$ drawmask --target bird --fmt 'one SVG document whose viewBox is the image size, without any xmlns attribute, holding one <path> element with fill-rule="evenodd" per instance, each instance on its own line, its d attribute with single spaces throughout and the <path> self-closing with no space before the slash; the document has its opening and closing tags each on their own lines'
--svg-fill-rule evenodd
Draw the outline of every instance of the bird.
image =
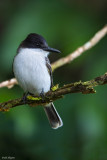
<svg viewBox="0 0 107 160">
<path fill-rule="evenodd" d="M 60 51 L 54 48 L 49 47 L 47 42 L 41 35 L 34 33 L 30 33 L 20 44 L 14 57 L 13 62 L 13 69 L 14 75 L 16 78 L 20 86 L 24 91 L 24 95 L 31 94 L 38 96 L 42 96 L 52 88 L 53 84 L 53 78 L 51 65 L 48 57 L 49 53 L 53 52 L 57 53 L 61 53 Z M 62 120 L 59 115 L 52 101 L 48 104 L 44 105 L 44 109 L 48 119 L 51 127 L 54 129 L 56 129 L 62 126 L 63 124 Z"/>
</svg>

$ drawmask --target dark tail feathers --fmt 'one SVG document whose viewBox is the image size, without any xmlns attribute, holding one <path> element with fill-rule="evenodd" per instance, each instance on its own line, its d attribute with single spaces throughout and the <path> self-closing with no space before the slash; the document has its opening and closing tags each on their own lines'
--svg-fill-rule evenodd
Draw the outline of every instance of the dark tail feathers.
<svg viewBox="0 0 107 160">
<path fill-rule="evenodd" d="M 49 121 L 52 128 L 55 129 L 56 129 L 62 126 L 63 124 L 63 123 L 58 113 L 57 112 L 53 103 L 50 103 L 46 106 L 44 106 L 44 109 Z"/>
</svg>

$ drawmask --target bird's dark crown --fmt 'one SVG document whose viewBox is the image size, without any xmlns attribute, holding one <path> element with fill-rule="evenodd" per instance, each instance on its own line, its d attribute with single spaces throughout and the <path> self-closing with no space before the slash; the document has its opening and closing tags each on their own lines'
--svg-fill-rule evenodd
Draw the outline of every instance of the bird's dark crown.
<svg viewBox="0 0 107 160">
<path fill-rule="evenodd" d="M 32 33 L 28 35 L 24 41 L 22 41 L 22 44 L 21 42 L 20 47 L 25 48 L 41 48 L 42 49 L 48 47 L 48 45 L 45 39 L 40 35 L 35 33 Z"/>
</svg>

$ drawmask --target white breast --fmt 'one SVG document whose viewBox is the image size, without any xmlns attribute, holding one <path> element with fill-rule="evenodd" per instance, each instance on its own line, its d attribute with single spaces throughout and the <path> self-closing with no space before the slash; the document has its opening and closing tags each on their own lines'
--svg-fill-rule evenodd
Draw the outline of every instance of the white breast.
<svg viewBox="0 0 107 160">
<path fill-rule="evenodd" d="M 20 86 L 22 87 L 25 92 L 28 92 L 38 95 L 42 92 L 42 89 L 45 93 L 46 92 L 50 90 L 51 82 L 50 76 L 47 69 L 46 65 L 45 58 L 48 54 L 48 52 L 44 51 L 43 51 L 40 49 L 21 49 L 14 59 L 13 65 L 13 69 L 15 76 L 18 81 Z"/>
</svg>

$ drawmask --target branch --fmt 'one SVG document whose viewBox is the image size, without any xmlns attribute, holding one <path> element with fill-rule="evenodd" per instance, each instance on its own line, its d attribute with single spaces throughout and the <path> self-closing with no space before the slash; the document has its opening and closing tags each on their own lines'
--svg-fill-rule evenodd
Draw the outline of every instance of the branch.
<svg viewBox="0 0 107 160">
<path fill-rule="evenodd" d="M 4 81 L 0 83 L 0 88 L 7 87 L 8 89 L 12 88 L 15 84 L 18 84 L 17 80 L 15 79 L 17 78 L 12 78 L 12 79 Z"/>
<path fill-rule="evenodd" d="M 67 56 L 58 60 L 52 64 L 52 69 L 55 70 L 55 69 L 60 67 L 66 64 L 71 62 L 72 61 L 76 58 L 80 56 L 81 54 L 90 49 L 98 43 L 107 33 L 107 25 L 99 31 L 87 42 L 82 46 L 78 48 L 73 52 Z"/>
<path fill-rule="evenodd" d="M 58 68 L 68 63 L 69 63 L 81 55 L 86 51 L 90 49 L 98 43 L 107 33 L 107 25 L 105 25 L 102 29 L 95 34 L 91 39 L 82 46 L 76 49 L 75 51 L 71 53 L 67 56 L 58 60 L 52 64 L 52 69 L 53 71 Z M 5 81 L 0 83 L 0 88 L 5 87 L 11 88 L 15 85 L 19 83 L 17 81 L 14 77 L 13 79 Z"/>
<path fill-rule="evenodd" d="M 79 93 L 81 92 L 83 94 L 96 93 L 96 90 L 95 92 L 94 87 L 99 86 L 97 85 L 102 85 L 107 84 L 107 73 L 105 73 L 105 74 L 94 79 L 89 81 L 83 82 L 81 82 L 81 81 L 65 85 L 63 87 L 56 89 L 58 90 L 52 91 L 52 90 L 46 93 L 44 98 L 43 101 L 41 97 L 29 96 L 27 98 L 26 102 L 23 101 L 23 98 L 16 99 L 1 103 L 0 104 L 0 111 L 7 111 L 11 108 L 21 105 L 26 104 L 28 104 L 32 106 L 44 105 L 48 103 L 56 100 L 63 97 L 64 95 L 72 93 Z"/>
</svg>

